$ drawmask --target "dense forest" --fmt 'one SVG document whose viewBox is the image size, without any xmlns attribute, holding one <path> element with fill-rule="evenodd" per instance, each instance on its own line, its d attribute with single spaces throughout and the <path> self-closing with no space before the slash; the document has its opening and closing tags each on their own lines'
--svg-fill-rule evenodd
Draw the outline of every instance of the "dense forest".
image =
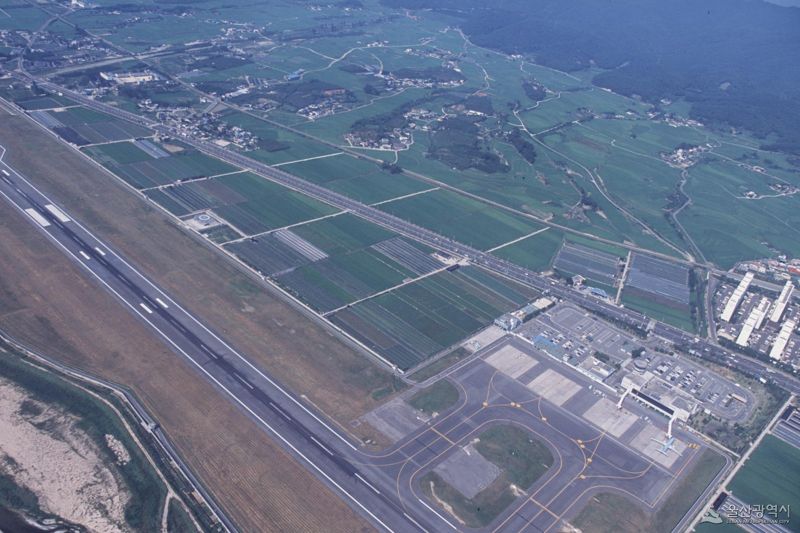
<svg viewBox="0 0 800 533">
<path fill-rule="evenodd" d="M 499 0 L 489 3 L 479 0 L 383 0 L 385 4 L 397 7 L 435 9 L 460 17 L 462 28 L 476 44 L 510 53 L 532 54 L 539 63 L 566 71 L 576 71 L 595 65 L 606 70 L 593 80 L 596 84 L 626 95 L 638 95 L 649 101 L 684 99 L 692 103 L 692 117 L 712 125 L 727 125 L 749 130 L 761 137 L 769 148 L 800 154 L 800 9 L 783 7 L 757 0 L 510 0 Z"/>
</svg>

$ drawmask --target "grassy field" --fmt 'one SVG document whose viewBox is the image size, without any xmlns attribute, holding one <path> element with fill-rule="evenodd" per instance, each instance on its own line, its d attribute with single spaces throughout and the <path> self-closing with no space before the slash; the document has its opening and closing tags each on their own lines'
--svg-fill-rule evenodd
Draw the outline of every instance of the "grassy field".
<svg viewBox="0 0 800 533">
<path fill-rule="evenodd" d="M 330 255 L 335 255 L 353 252 L 397 236 L 396 234 L 349 213 L 340 216 L 332 217 L 293 228 L 295 233 Z"/>
<path fill-rule="evenodd" d="M 564 239 L 564 232 L 550 228 L 543 232 L 493 252 L 493 255 L 512 261 L 531 270 L 540 272 L 549 270 L 556 255 L 561 246 Z"/>
<path fill-rule="evenodd" d="M 554 459 L 549 449 L 525 430 L 515 426 L 497 425 L 482 433 L 479 437 L 480 441 L 476 446 L 479 453 L 498 466 L 507 473 L 509 481 L 524 490 L 531 486 L 538 479 L 552 466 Z"/>
<path fill-rule="evenodd" d="M 489 524 L 517 498 L 508 485 L 512 483 L 525 490 L 533 484 L 553 463 L 552 455 L 547 447 L 527 432 L 515 426 L 499 425 L 481 433 L 478 437 L 479 441 L 476 447 L 480 454 L 500 468 L 502 473 L 485 489 L 471 499 L 467 498 L 441 478 L 437 473 L 432 471 L 424 475 L 420 481 L 423 492 L 435 502 L 438 498 L 450 505 L 455 515 L 469 527 L 483 527 Z"/>
<path fill-rule="evenodd" d="M 231 172 L 238 169 L 221 161 L 192 150 L 185 150 L 167 157 L 155 158 L 132 143 L 126 141 L 89 147 L 83 150 L 92 158 L 134 187 L 141 189 L 201 177 L 208 177 Z"/>
<path fill-rule="evenodd" d="M 589 502 L 570 523 L 582 531 L 597 533 L 638 533 L 646 531 L 651 517 L 636 503 L 625 496 L 613 493 L 600 493 L 592 498 Z"/>
<path fill-rule="evenodd" d="M 793 516 L 793 510 L 800 508 L 800 486 L 797 482 L 800 477 L 800 450 L 772 435 L 767 435 L 734 477 L 728 487 L 735 496 L 750 505 L 767 505 L 788 506 L 790 512 L 781 514 L 779 518 L 791 520 L 787 528 L 793 531 L 800 530 L 800 520 Z"/>
<path fill-rule="evenodd" d="M 183 216 L 196 211 L 210 209 L 245 234 L 251 235 L 324 216 L 337 212 L 335 208 L 251 173 L 246 172 L 222 176 L 217 178 L 181 184 L 159 190 L 147 191 L 149 197 L 177 216 Z"/>
<path fill-rule="evenodd" d="M 667 533 L 671 531 L 689 510 L 702 493 L 725 465 L 725 458 L 718 453 L 706 447 L 694 464 L 690 473 L 682 478 L 674 487 L 667 499 L 662 502 L 652 519 L 652 523 L 655 530 Z"/>
<path fill-rule="evenodd" d="M 384 170 L 374 163 L 358 159 L 354 157 L 342 154 L 338 156 L 283 165 L 282 169 L 293 174 L 364 203 L 370 204 L 410 194 L 431 188 L 430 186 L 401 174 L 392 174 Z"/>
<path fill-rule="evenodd" d="M 538 230 L 543 226 L 534 222 L 444 190 L 440 190 L 381 205 L 381 209 L 402 219 L 407 220 L 474 247 L 484 250 L 497 246 Z"/>
<path fill-rule="evenodd" d="M 415 382 L 421 382 L 434 376 L 459 362 L 471 353 L 462 347 L 457 347 L 439 359 L 428 365 L 427 365 L 410 375 L 409 378 Z"/>
<path fill-rule="evenodd" d="M 660 502 L 655 513 L 645 510 L 644 506 L 628 497 L 612 493 L 601 493 L 591 499 L 570 523 L 584 531 L 603 533 L 636 533 L 642 531 L 650 531 L 656 533 L 669 533 L 684 516 L 724 465 L 724 458 L 712 450 L 706 449 L 695 463 L 691 472 L 680 480 L 664 501 Z"/>
<path fill-rule="evenodd" d="M 454 385 L 445 379 L 443 379 L 418 392 L 408 400 L 409 404 L 416 409 L 430 415 L 441 413 L 454 406 L 458 400 L 459 396 L 459 392 Z"/>
<path fill-rule="evenodd" d="M 322 311 L 330 311 L 344 305 L 397 285 L 414 276 L 413 272 L 372 249 L 364 249 L 332 257 L 302 266 L 277 278 L 278 283 L 313 308 Z"/>
<path fill-rule="evenodd" d="M 193 533 L 198 531 L 190 516 L 187 513 L 184 507 L 179 504 L 176 500 L 171 499 L 169 503 L 167 521 L 167 533 Z"/>
</svg>

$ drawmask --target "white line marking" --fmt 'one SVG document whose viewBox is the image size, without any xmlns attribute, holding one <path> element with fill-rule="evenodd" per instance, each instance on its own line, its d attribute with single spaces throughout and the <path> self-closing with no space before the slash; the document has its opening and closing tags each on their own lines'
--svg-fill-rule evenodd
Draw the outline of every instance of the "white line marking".
<svg viewBox="0 0 800 533">
<path fill-rule="evenodd" d="M 219 356 L 209 349 L 205 344 L 201 343 L 200 346 L 201 350 L 202 350 L 214 359 L 219 359 Z"/>
<path fill-rule="evenodd" d="M 239 373 L 234 373 L 234 375 L 240 382 L 251 390 L 254 390 L 254 386 L 250 383 L 243 377 L 238 374 Z"/>
<path fill-rule="evenodd" d="M 10 177 L 10 176 L 9 172 L 4 169 L 0 169 L 0 173 L 1 171 L 6 177 Z"/>
<path fill-rule="evenodd" d="M 423 531 L 427 533 L 427 530 L 412 517 L 412 516 L 405 512 L 402 512 L 406 519 L 407 519 Z"/>
<path fill-rule="evenodd" d="M 432 508 L 422 500 L 418 498 L 418 501 L 425 507 L 432 512 L 442 520 L 453 529 L 456 530 L 458 529 L 450 522 L 440 514 Z"/>
<path fill-rule="evenodd" d="M 70 218 L 66 216 L 66 214 L 57 207 L 52 204 L 45 204 L 45 208 L 57 218 L 60 222 L 65 223 L 70 221 Z"/>
<path fill-rule="evenodd" d="M 169 308 L 167 307 L 169 306 L 160 299 L 161 298 L 156 297 L 155 299 L 157 303 L 165 309 Z"/>
<path fill-rule="evenodd" d="M 379 206 L 384 204 L 389 203 L 423 194 L 426 194 L 440 189 L 440 187 L 432 187 L 434 188 L 427 189 L 396 197 L 374 203 L 368 205 L 371 207 Z"/>
<path fill-rule="evenodd" d="M 321 448 L 330 456 L 334 456 L 334 453 L 330 450 L 328 448 L 312 435 L 308 436 Z"/>
<path fill-rule="evenodd" d="M 145 310 L 148 314 L 152 314 L 154 312 L 144 303 L 139 303 L 140 307 Z"/>
<path fill-rule="evenodd" d="M 47 227 L 51 224 L 38 212 L 32 208 L 27 208 L 23 210 L 29 217 L 42 227 Z"/>
<path fill-rule="evenodd" d="M 82 257 L 86 260 L 90 260 L 91 258 L 85 251 L 81 250 L 79 252 Z"/>
<path fill-rule="evenodd" d="M 314 157 L 279 163 L 272 165 L 273 166 L 278 167 L 298 163 L 337 156 L 343 154 L 343 152 L 337 152 L 335 153 L 327 154 Z"/>
<path fill-rule="evenodd" d="M 106 254 L 103 250 L 98 247 L 94 247 L 95 251 L 102 256 L 105 256 Z"/>
<path fill-rule="evenodd" d="M 235 402 L 247 411 L 263 425 L 268 431 L 274 435 L 293 451 L 299 457 L 316 471 L 350 500 L 361 509 L 372 519 L 383 528 L 390 533 L 395 532 L 366 507 L 357 499 L 347 491 L 317 465 L 308 458 L 280 433 L 270 425 L 251 408 L 220 382 L 207 370 L 202 365 L 196 361 L 167 335 L 162 331 L 133 305 L 126 300 L 112 287 L 101 277 L 85 264 L 81 263 L 88 271 L 92 275 L 114 295 L 144 320 L 156 331 L 163 337 L 166 342 L 173 346 L 175 350 L 185 357 L 230 397 Z M 66 254 L 75 257 L 73 253 L 56 238 L 48 232 L 44 233 L 58 246 L 64 250 Z M 0 195 L 4 196 L 8 201 L 18 209 L 22 209 L 6 195 L 0 191 Z M 308 410 L 292 397 L 288 397 L 294 401 L 307 411 Z M 192 318 L 205 329 L 207 329 L 190 315 L 184 311 L 189 316 Z M 338 433 L 330 430 L 341 439 L 344 440 Z M 147 278 L 143 278 L 155 288 L 157 289 Z M 82 229 L 91 235 L 87 230 L 78 224 Z M 125 264 L 135 272 L 136 271 L 125 262 Z M 245 360 L 251 367 L 252 364 Z M 119 256 L 116 257 L 124 262 Z M 279 386 L 278 388 L 286 394 Z M 0 154 L 0 159 L 2 159 L 2 154 Z M 278 412 L 282 412 L 278 407 Z"/>
<path fill-rule="evenodd" d="M 358 473 L 353 474 L 369 488 L 377 494 L 380 495 L 380 491 L 371 484 Z"/>
<path fill-rule="evenodd" d="M 269 403 L 271 407 L 275 409 L 280 415 L 288 421 L 292 420 L 283 410 L 271 401 Z"/>
</svg>

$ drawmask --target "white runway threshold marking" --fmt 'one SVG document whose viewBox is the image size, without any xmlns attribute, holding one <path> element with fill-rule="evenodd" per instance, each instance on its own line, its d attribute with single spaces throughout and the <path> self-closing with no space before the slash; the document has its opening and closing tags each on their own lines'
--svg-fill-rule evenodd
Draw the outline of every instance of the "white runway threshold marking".
<svg viewBox="0 0 800 533">
<path fill-rule="evenodd" d="M 81 250 L 80 249 L 79 253 L 86 261 L 90 260 L 91 258 L 85 251 Z"/>
<path fill-rule="evenodd" d="M 148 314 L 152 314 L 154 312 L 144 303 L 139 303 L 140 307 L 145 310 Z"/>
<path fill-rule="evenodd" d="M 57 207 L 51 204 L 46 204 L 44 209 L 46 209 L 57 218 L 60 222 L 65 223 L 70 221 L 70 218 L 62 211 Z"/>
<path fill-rule="evenodd" d="M 26 214 L 42 227 L 47 227 L 51 224 L 38 212 L 32 208 L 26 208 L 24 210 Z"/>
</svg>

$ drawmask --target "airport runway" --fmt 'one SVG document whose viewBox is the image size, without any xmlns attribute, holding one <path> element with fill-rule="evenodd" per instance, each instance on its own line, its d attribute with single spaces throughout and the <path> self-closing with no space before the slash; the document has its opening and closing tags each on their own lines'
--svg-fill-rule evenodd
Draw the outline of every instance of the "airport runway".
<svg viewBox="0 0 800 533">
<path fill-rule="evenodd" d="M 393 532 L 436 531 L 441 529 L 441 520 L 421 505 L 412 502 L 407 512 L 392 496 L 393 490 L 383 491 L 375 486 L 385 484 L 385 480 L 371 480 L 375 473 L 369 468 L 355 466 L 365 462 L 358 447 L 343 437 L 301 402 L 236 351 L 123 258 L 37 189 L 26 179 L 1 160 L 6 150 L 0 146 L 0 197 L 22 213 L 67 255 L 82 266 L 87 274 L 112 294 L 177 353 L 184 357 L 200 372 L 253 418 L 288 451 L 361 514 L 380 529 Z"/>
</svg>

